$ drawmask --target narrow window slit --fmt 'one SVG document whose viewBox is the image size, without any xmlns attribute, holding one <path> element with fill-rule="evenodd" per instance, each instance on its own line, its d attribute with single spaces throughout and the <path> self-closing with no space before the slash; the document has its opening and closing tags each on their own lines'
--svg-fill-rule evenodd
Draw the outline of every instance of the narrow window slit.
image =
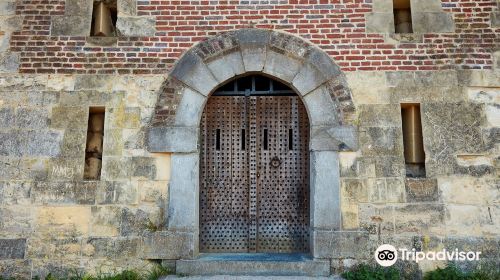
<svg viewBox="0 0 500 280">
<path fill-rule="evenodd" d="M 92 18 L 91 31 L 91 36 L 102 37 L 107 37 L 116 36 L 117 7 L 117 0 L 113 1 L 94 1 L 93 6 Z"/>
<path fill-rule="evenodd" d="M 217 129 L 216 132 L 216 150 L 219 151 L 220 151 L 221 145 L 221 133 L 220 129 Z"/>
<path fill-rule="evenodd" d="M 398 33 L 413 33 L 412 24 L 411 5 L 410 0 L 394 0 L 393 5 L 394 10 L 394 14 L 395 32 Z"/>
<path fill-rule="evenodd" d="M 268 150 L 268 129 L 264 129 L 263 134 L 264 134 L 263 137 L 264 138 L 263 141 L 264 150 Z"/>
<path fill-rule="evenodd" d="M 426 177 L 425 162 L 425 153 L 423 143 L 423 139 L 421 119 L 420 108 L 420 104 L 401 104 L 402 124 L 403 131 L 404 153 L 406 168 L 406 177 Z"/>
<path fill-rule="evenodd" d="M 288 144 L 289 150 L 293 150 L 293 129 L 289 129 L 288 134 Z"/>
<path fill-rule="evenodd" d="M 85 154 L 84 179 L 89 180 L 99 180 L 101 176 L 102 163 L 103 145 L 104 131 L 105 111 L 105 107 L 90 107 L 89 112 L 86 147 Z"/>
<path fill-rule="evenodd" d="M 245 129 L 241 129 L 241 150 L 245 150 L 246 148 L 246 137 L 245 133 L 246 135 Z"/>
</svg>

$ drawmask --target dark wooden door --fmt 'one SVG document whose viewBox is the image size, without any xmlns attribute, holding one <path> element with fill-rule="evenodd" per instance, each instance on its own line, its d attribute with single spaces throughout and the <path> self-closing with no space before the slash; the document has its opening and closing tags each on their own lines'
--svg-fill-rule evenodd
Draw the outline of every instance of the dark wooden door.
<svg viewBox="0 0 500 280">
<path fill-rule="evenodd" d="M 201 137 L 200 210 L 200 251 L 205 252 L 307 252 L 309 236 L 309 156 L 308 152 L 309 130 L 307 113 L 300 99 L 296 96 L 250 96 L 212 96 L 207 103 L 202 119 Z"/>
</svg>

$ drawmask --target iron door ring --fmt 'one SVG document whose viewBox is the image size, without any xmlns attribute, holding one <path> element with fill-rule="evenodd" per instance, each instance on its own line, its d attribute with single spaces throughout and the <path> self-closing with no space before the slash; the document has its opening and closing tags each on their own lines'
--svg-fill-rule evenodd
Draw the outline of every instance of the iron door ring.
<svg viewBox="0 0 500 280">
<path fill-rule="evenodd" d="M 270 163 L 271 167 L 276 168 L 278 168 L 281 164 L 281 159 L 280 159 L 276 156 L 272 158 Z"/>
</svg>

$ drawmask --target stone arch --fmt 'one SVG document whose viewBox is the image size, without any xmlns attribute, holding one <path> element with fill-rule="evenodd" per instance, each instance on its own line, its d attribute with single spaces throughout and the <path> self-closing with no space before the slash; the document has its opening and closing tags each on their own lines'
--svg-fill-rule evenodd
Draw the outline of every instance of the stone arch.
<svg viewBox="0 0 500 280">
<path fill-rule="evenodd" d="M 200 120 L 207 98 L 221 84 L 240 75 L 251 73 L 258 73 L 276 78 L 290 86 L 301 97 L 308 112 L 310 124 L 311 204 L 311 252 L 315 255 L 321 231 L 329 232 L 340 229 L 340 187 L 338 161 L 338 151 L 357 150 L 357 139 L 355 123 L 355 108 L 345 78 L 340 69 L 326 53 L 309 42 L 290 34 L 273 30 L 251 29 L 241 29 L 220 34 L 201 42 L 185 53 L 176 64 L 162 87 L 147 135 L 147 145 L 150 152 L 173 152 L 167 224 L 167 231 L 190 233 L 193 245 L 185 245 L 193 248 L 188 255 L 179 255 L 187 258 L 197 254 L 198 234 L 199 149 L 198 144 Z"/>
</svg>

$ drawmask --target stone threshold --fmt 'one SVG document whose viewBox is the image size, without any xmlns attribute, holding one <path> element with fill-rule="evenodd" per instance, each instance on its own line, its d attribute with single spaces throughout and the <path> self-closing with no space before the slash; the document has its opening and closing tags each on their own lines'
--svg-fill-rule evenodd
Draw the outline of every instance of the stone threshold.
<svg viewBox="0 0 500 280">
<path fill-rule="evenodd" d="M 176 273 L 184 275 L 236 275 L 259 276 L 330 276 L 330 260 L 314 259 L 309 254 L 284 254 L 252 253 L 231 253 L 211 254 L 200 254 L 199 258 L 192 260 L 180 260 L 176 261 Z"/>
</svg>

